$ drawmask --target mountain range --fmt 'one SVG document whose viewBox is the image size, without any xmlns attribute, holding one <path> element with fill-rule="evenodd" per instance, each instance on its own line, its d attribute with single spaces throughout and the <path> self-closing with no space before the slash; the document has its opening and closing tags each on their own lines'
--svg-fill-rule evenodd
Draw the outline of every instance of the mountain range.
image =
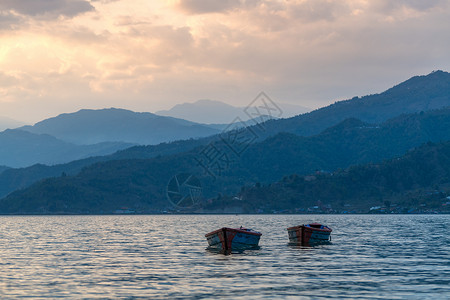
<svg viewBox="0 0 450 300">
<path fill-rule="evenodd" d="M 10 185 L 2 191 L 8 194 L 21 183 L 20 189 L 29 186 L 32 182 L 50 176 L 59 176 L 41 181 L 26 189 L 12 193 L 2 201 L 5 211 L 35 213 L 102 213 L 111 212 L 120 207 L 128 207 L 140 212 L 152 212 L 167 208 L 164 188 L 171 177 L 180 172 L 197 174 L 204 186 L 204 196 L 211 197 L 218 193 L 232 195 L 238 193 L 241 188 L 258 182 L 267 183 L 273 182 L 289 174 L 307 175 L 318 170 L 325 170 L 329 174 L 356 164 L 375 163 L 402 155 L 428 141 L 450 140 L 450 111 L 445 107 L 450 105 L 450 73 L 438 71 L 425 76 L 416 76 L 380 94 L 342 101 L 321 109 L 289 119 L 270 120 L 254 126 L 195 140 L 180 141 L 150 146 L 136 146 L 105 157 L 89 159 L 59 166 L 4 170 L 0 175 L 0 187 L 6 182 Z M 210 156 L 214 149 L 221 159 L 214 162 L 215 179 L 201 167 L 200 161 L 206 152 Z M 4 205 L 14 203 L 15 209 L 8 209 Z M 222 164 L 222 168 L 217 169 L 218 164 Z"/>
<path fill-rule="evenodd" d="M 37 163 L 51 165 L 64 163 L 93 156 L 104 156 L 137 144 L 144 145 L 170 141 L 203 137 L 219 133 L 221 129 L 217 126 L 209 126 L 180 119 L 159 116 L 149 113 L 138 113 L 127 110 L 111 108 L 99 110 L 81 110 L 74 113 L 64 114 L 41 121 L 32 126 L 23 126 L 18 129 L 10 129 L 0 132 L 0 165 L 11 167 L 27 167 Z"/>
<path fill-rule="evenodd" d="M 157 209 L 165 209 L 164 188 L 171 177 L 179 173 L 195 174 L 204 185 L 204 194 L 208 197 L 214 197 L 218 191 L 227 194 L 236 194 L 242 186 L 252 185 L 257 182 L 268 183 L 278 180 L 287 174 L 307 175 L 320 170 L 330 173 L 356 164 L 379 163 L 386 159 L 400 156 L 428 141 L 450 140 L 450 108 L 400 116 L 376 126 L 354 119 L 348 119 L 316 136 L 302 137 L 287 133 L 281 133 L 262 142 L 251 145 L 240 157 L 234 156 L 229 165 L 224 165 L 220 174 L 216 173 L 216 178 L 212 178 L 201 169 L 196 162 L 206 147 L 198 147 L 190 151 L 178 154 L 155 157 L 151 159 L 134 159 L 102 161 L 85 168 L 76 175 L 48 179 L 25 190 L 11 194 L 5 201 L 13 199 L 28 199 L 31 212 L 58 212 L 63 204 L 70 208 L 72 213 L 94 212 L 98 213 L 111 212 L 121 207 L 130 207 L 141 212 L 151 212 Z M 42 206 L 39 201 L 52 204 L 57 200 L 61 203 L 54 207 Z M 219 140 L 212 144 L 218 148 L 222 147 Z M 13 170 L 5 170 L 5 174 Z M 70 206 L 72 202 L 77 205 Z"/>
<path fill-rule="evenodd" d="M 403 113 L 425 111 L 436 108 L 444 107 L 450 104 L 450 74 L 442 71 L 437 71 L 425 76 L 416 76 L 380 94 L 366 96 L 338 102 L 332 105 L 288 119 L 270 120 L 252 127 L 259 142 L 280 132 L 293 133 L 297 135 L 308 136 L 316 134 L 348 118 L 356 118 L 367 123 L 378 123 Z M 153 145 L 163 142 L 210 136 L 221 132 L 228 125 L 220 124 L 206 125 L 170 117 L 164 117 L 149 113 L 137 113 L 126 110 L 113 108 L 98 110 L 82 110 L 75 113 L 64 114 L 40 122 L 32 126 L 25 126 L 19 129 L 33 133 L 51 135 L 64 142 L 80 145 L 89 145 L 106 142 L 115 142 L 116 149 L 122 149 L 128 144 Z M 53 147 L 54 153 L 47 148 L 38 149 L 36 145 L 46 145 L 42 142 L 28 146 L 36 152 L 27 159 L 25 155 L 18 155 L 22 151 L 15 152 L 12 145 L 4 144 L 9 153 L 0 163 L 12 167 L 24 167 L 36 163 L 53 164 L 69 162 L 75 157 L 82 158 L 95 154 L 96 150 L 86 154 L 86 150 L 75 147 L 72 152 L 65 147 Z M 186 112 L 193 113 L 198 112 L 202 115 L 214 116 L 212 109 L 214 108 L 223 116 L 240 113 L 243 119 L 243 108 L 236 108 L 220 102 L 207 100 L 202 100 L 192 104 L 184 104 L 174 108 L 173 112 L 180 108 L 184 108 Z M 105 155 L 112 152 L 113 148 L 97 152 L 98 155 Z M 232 129 L 234 125 L 244 126 L 248 124 L 255 124 L 254 119 L 242 124 L 230 124 Z M 53 160 L 45 158 L 39 159 L 38 153 L 42 153 L 46 156 L 58 158 Z M 117 142 L 125 143 L 121 147 Z M 71 153 L 64 158 L 64 153 Z M 10 132 L 7 136 L 11 136 L 14 132 Z M 79 151 L 76 157 L 75 151 Z M 38 139 L 37 135 L 34 140 Z"/>
<path fill-rule="evenodd" d="M 318 200 L 340 207 L 349 202 L 360 210 L 389 201 L 396 202 L 404 207 L 411 205 L 405 194 L 415 195 L 413 204 L 423 203 L 424 197 L 429 195 L 429 191 L 450 187 L 450 143 L 436 144 L 429 143 L 424 146 L 408 151 L 404 156 L 376 164 L 371 163 L 332 172 L 320 171 L 311 176 L 293 174 L 285 177 L 279 182 L 259 184 L 256 177 L 243 183 L 239 191 L 236 191 L 236 181 L 241 180 L 228 173 L 215 180 L 227 187 L 232 183 L 231 190 L 240 195 L 240 202 L 221 201 L 222 196 L 214 198 L 206 206 L 214 209 L 231 204 L 243 206 L 245 212 L 255 212 L 260 209 L 277 210 L 308 207 L 316 204 Z M 110 213 L 122 207 L 126 207 L 138 212 L 153 212 L 168 208 L 163 196 L 167 180 L 174 172 L 194 171 L 186 162 L 193 161 L 196 153 L 191 153 L 147 160 L 122 160 L 99 163 L 84 169 L 77 175 L 73 177 L 63 175 L 57 178 L 48 179 L 25 190 L 13 193 L 8 197 L 0 201 L 0 211 L 7 213 Z M 349 128 L 357 129 L 359 124 L 353 120 L 339 125 L 334 129 L 344 133 Z M 279 163 L 275 160 L 265 162 L 268 168 Z M 208 183 L 208 178 L 200 176 L 202 183 Z M 241 169 L 238 176 L 246 175 Z"/>
</svg>

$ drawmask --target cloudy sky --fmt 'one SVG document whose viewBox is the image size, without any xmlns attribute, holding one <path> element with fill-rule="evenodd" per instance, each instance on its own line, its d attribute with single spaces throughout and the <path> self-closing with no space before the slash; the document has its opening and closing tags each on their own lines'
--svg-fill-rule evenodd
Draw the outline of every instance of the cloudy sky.
<svg viewBox="0 0 450 300">
<path fill-rule="evenodd" d="M 0 115 L 28 122 L 83 108 L 121 107 L 138 111 L 155 111 L 169 108 L 177 103 L 190 102 L 200 99 L 213 99 L 244 107 L 261 91 L 265 91 L 273 100 L 316 108 L 338 100 L 380 92 L 414 75 L 427 74 L 436 69 L 450 71 L 450 0 L 184 0 L 0 0 Z"/>
</svg>

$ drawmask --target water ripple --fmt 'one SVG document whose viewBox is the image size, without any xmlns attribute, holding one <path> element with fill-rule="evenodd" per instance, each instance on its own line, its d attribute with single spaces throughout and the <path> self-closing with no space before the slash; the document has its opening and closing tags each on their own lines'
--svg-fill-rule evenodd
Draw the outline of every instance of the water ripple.
<svg viewBox="0 0 450 300">
<path fill-rule="evenodd" d="M 207 299 L 211 298 L 232 299 L 241 298 L 254 299 L 293 298 L 434 299 L 450 298 L 450 241 L 448 235 L 450 217 L 446 215 L 421 216 L 323 215 L 319 216 L 293 215 L 276 215 L 170 216 L 0 216 L 0 298 L 37 297 L 101 298 Z M 206 251 L 205 233 L 224 226 L 233 227 L 242 225 L 253 228 L 263 233 L 260 244 L 261 249 L 226 256 Z M 332 243 L 313 247 L 288 246 L 286 227 L 318 221 L 333 227 Z"/>
</svg>

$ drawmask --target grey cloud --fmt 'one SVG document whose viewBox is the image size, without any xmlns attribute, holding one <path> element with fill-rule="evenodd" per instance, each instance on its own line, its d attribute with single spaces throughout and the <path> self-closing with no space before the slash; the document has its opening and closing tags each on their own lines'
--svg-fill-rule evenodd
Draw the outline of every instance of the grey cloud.
<svg viewBox="0 0 450 300">
<path fill-rule="evenodd" d="M 2 72 L 0 72 L 0 87 L 10 87 L 10 86 L 15 84 L 18 82 L 17 78 L 14 77 L 6 74 Z"/>
<path fill-rule="evenodd" d="M 119 1 L 121 0 L 91 0 L 91 2 L 98 2 L 106 4 L 106 3 L 110 3 Z"/>
<path fill-rule="evenodd" d="M 12 15 L 13 14 L 3 13 L 0 10 L 0 31 L 3 30 L 9 30 L 13 29 L 17 26 L 21 24 L 21 20 L 22 20 L 20 17 Z"/>
<path fill-rule="evenodd" d="M 425 0 L 427 1 L 421 0 L 398 0 L 394 1 L 390 0 L 384 0 L 379 2 L 380 7 L 384 12 L 388 12 L 404 7 L 413 9 L 419 11 L 425 11 L 433 8 L 438 7 L 448 6 L 448 0 Z"/>
<path fill-rule="evenodd" d="M 19 14 L 31 16 L 45 16 L 54 17 L 61 16 L 72 17 L 85 12 L 91 11 L 95 8 L 87 1 L 83 0 L 2 0 L 0 3 L 0 11 L 14 11 Z"/>
<path fill-rule="evenodd" d="M 208 1 L 202 0 L 180 0 L 179 7 L 188 13 L 195 14 L 209 13 L 218 12 L 224 12 L 231 9 L 238 7 L 242 5 L 242 1 L 238 0 L 206 0 Z"/>
<path fill-rule="evenodd" d="M 327 21 L 331 21 L 335 20 L 337 16 L 342 16 L 344 11 L 348 13 L 349 9 L 345 1 L 338 1 L 316 0 L 308 0 L 310 1 L 305 1 L 290 7 L 292 16 L 297 19 L 304 22 Z"/>
</svg>

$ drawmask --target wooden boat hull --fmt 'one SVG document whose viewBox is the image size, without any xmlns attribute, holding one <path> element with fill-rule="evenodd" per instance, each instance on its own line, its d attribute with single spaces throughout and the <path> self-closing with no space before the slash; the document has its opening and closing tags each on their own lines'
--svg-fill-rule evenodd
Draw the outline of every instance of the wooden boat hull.
<svg viewBox="0 0 450 300">
<path fill-rule="evenodd" d="M 290 244 L 303 245 L 307 245 L 330 242 L 331 236 L 332 229 L 326 226 L 320 224 L 314 223 L 313 224 L 303 225 L 287 228 L 289 239 Z"/>
<path fill-rule="evenodd" d="M 258 247 L 260 238 L 262 234 L 258 232 L 249 229 L 241 228 L 229 228 L 225 227 L 209 233 L 205 235 L 209 245 L 209 249 L 221 251 L 230 251 L 235 250 L 239 251 L 249 249 L 257 249 Z"/>
</svg>

